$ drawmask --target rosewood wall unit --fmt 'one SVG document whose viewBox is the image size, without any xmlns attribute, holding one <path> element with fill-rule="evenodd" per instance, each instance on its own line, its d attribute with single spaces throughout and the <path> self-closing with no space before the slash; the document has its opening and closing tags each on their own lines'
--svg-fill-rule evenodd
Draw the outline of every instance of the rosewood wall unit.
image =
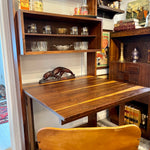
<svg viewBox="0 0 150 150">
<path fill-rule="evenodd" d="M 80 17 L 65 15 L 60 15 L 56 14 L 39 12 L 29 11 L 25 11 L 19 10 L 18 13 L 18 24 L 19 28 L 20 44 L 20 54 L 23 55 L 36 55 L 47 54 L 51 54 L 58 53 L 56 54 L 69 53 L 80 53 L 87 52 L 87 67 L 88 71 L 87 74 L 90 75 L 96 75 L 96 51 L 100 50 L 101 48 L 101 42 L 102 26 L 102 22 L 100 19 L 90 18 Z M 74 50 L 73 46 L 68 50 L 58 50 L 53 46 L 55 45 L 74 45 L 74 42 L 78 42 L 80 41 L 87 41 L 88 43 L 88 49 L 82 50 Z M 47 51 L 39 51 L 33 52 L 31 49 L 31 42 L 33 42 L 34 41 L 47 41 L 48 45 Z M 27 31 L 28 25 L 32 24 L 30 23 L 35 23 L 37 27 L 37 33 L 28 33 Z M 46 25 L 50 25 L 52 29 L 52 34 L 43 34 L 43 27 Z M 79 30 L 79 34 L 77 35 L 70 35 L 70 28 L 74 26 L 77 26 Z M 67 28 L 68 31 L 67 34 L 57 34 L 57 28 L 63 28 Z M 81 35 L 81 31 L 82 27 L 88 27 L 89 33 L 89 35 Z"/>
<path fill-rule="evenodd" d="M 150 35 L 150 28 L 140 28 L 142 29 L 128 30 L 129 31 L 114 32 L 111 34 L 111 38 L 110 59 L 109 65 L 110 69 L 109 76 L 110 79 L 122 81 L 144 86 L 149 87 L 150 87 L 150 64 L 147 63 L 148 57 L 148 51 L 150 48 L 150 41 L 149 43 Z M 139 104 L 141 108 L 146 110 L 144 111 L 148 117 L 146 123 L 145 128 L 141 128 L 142 130 L 142 135 L 147 138 L 150 139 L 150 98 L 146 97 L 142 99 L 135 99 L 135 104 L 136 102 L 138 106 Z M 113 122 L 118 123 L 118 109 L 113 107 L 110 111 L 110 118 Z M 131 54 L 134 48 L 135 48 L 139 51 L 140 55 L 139 61 L 136 63 L 132 63 L 132 59 Z M 121 42 L 124 43 L 124 52 L 125 62 L 121 63 L 118 61 L 120 56 L 120 48 Z"/>
</svg>

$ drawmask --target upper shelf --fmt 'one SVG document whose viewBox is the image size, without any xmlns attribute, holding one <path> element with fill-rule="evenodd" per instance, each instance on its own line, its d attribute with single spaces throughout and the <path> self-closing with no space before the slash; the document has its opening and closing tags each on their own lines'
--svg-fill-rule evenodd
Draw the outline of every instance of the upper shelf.
<svg viewBox="0 0 150 150">
<path fill-rule="evenodd" d="M 31 11 L 19 10 L 18 13 L 18 26 L 20 45 L 20 55 L 31 55 L 50 54 L 71 53 L 81 53 L 85 52 L 90 53 L 88 52 L 93 52 L 93 53 L 101 49 L 101 44 L 102 24 L 102 20 L 100 19 L 94 18 L 80 17 L 76 16 L 64 15 L 50 13 Z M 88 42 L 88 48 L 84 50 L 74 50 L 75 48 L 74 46 L 75 42 Z M 46 45 L 45 51 L 37 51 L 35 52 L 31 50 L 33 45 L 34 46 L 38 48 L 36 49 L 39 49 L 38 43 L 42 41 L 46 42 L 47 46 Z M 56 49 L 54 45 L 73 45 L 71 49 L 73 50 L 60 51 L 56 50 Z M 37 33 L 27 33 L 30 26 L 30 25 L 34 23 L 36 25 L 37 29 Z M 43 34 L 43 29 L 46 25 L 50 25 L 52 34 Z M 78 29 L 78 35 L 75 35 L 69 34 L 71 30 L 75 25 Z M 67 30 L 67 34 L 57 34 L 57 29 L 59 28 L 64 28 Z M 82 31 L 84 27 L 87 27 L 88 31 L 88 35 L 82 35 Z"/>
<path fill-rule="evenodd" d="M 115 14 L 120 14 L 124 13 L 124 11 L 120 9 L 110 8 L 112 7 L 104 6 L 100 5 L 100 7 L 99 5 L 97 9 L 98 13 L 98 16 L 101 17 L 111 19 L 113 18 Z"/>
<path fill-rule="evenodd" d="M 148 28 L 144 28 L 129 30 L 117 32 L 112 32 L 111 34 L 111 38 L 115 38 L 126 37 L 135 36 L 146 35 L 150 35 L 150 27 L 146 27 Z"/>
</svg>

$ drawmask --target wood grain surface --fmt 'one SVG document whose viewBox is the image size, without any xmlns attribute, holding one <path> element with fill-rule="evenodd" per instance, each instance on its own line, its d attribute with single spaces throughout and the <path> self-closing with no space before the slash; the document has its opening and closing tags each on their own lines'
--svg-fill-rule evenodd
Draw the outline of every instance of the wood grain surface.
<svg viewBox="0 0 150 150">
<path fill-rule="evenodd" d="M 132 100 L 135 98 L 145 96 L 145 95 L 150 93 L 150 88 L 148 88 L 127 83 L 119 82 L 114 80 L 102 79 L 92 76 L 86 76 L 84 77 L 66 80 L 65 81 L 53 82 L 39 85 L 39 84 L 28 85 L 24 86 L 24 91 L 28 96 L 37 101 L 43 105 L 48 109 L 58 115 L 60 119 L 66 122 L 72 121 L 77 119 L 88 115 L 114 106 L 119 105 Z"/>
<path fill-rule="evenodd" d="M 110 127 L 82 128 L 63 129 L 47 127 L 48 128 L 43 128 L 38 131 L 37 137 L 39 148 L 39 149 L 44 150 L 94 150 L 137 150 L 139 144 L 141 133 L 140 129 L 137 126 L 133 125 L 126 125 L 124 126 Z"/>
</svg>

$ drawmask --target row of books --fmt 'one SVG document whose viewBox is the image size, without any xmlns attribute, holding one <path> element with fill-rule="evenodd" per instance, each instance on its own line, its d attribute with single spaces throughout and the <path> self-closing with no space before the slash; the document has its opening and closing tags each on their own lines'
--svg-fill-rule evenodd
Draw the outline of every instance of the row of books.
<svg viewBox="0 0 150 150">
<path fill-rule="evenodd" d="M 125 105 L 124 118 L 125 125 L 126 124 L 134 124 L 140 127 L 145 128 L 146 128 L 147 116 L 147 115 L 142 112 L 139 108 L 136 108 L 132 106 Z"/>
<path fill-rule="evenodd" d="M 114 31 L 119 31 L 130 30 L 134 29 L 141 28 L 141 26 L 139 26 L 139 20 L 137 19 L 128 19 L 126 20 L 121 20 L 117 22 L 114 26 Z"/>
</svg>

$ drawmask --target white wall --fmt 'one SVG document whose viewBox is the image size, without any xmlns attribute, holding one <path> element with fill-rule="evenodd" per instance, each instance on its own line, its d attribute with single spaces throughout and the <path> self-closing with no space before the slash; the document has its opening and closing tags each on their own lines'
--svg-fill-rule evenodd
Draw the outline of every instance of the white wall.
<svg viewBox="0 0 150 150">
<path fill-rule="evenodd" d="M 76 76 L 85 75 L 86 75 L 86 67 L 83 55 L 85 54 L 79 53 L 72 54 L 68 53 L 70 54 L 57 54 L 41 55 L 21 56 L 21 63 L 22 79 L 23 83 L 27 83 L 38 82 L 42 77 L 45 72 L 52 70 L 57 67 L 60 66 L 62 66 L 71 69 Z"/>
<path fill-rule="evenodd" d="M 85 75 L 87 71 L 86 62 L 86 54 L 75 53 L 73 54 L 55 54 L 47 55 L 25 56 L 21 56 L 21 61 L 22 81 L 24 83 L 37 82 L 41 79 L 43 74 L 47 71 L 51 70 L 58 66 L 64 66 L 70 69 L 74 72 L 76 76 L 81 75 Z M 48 110 L 39 104 L 35 102 L 34 102 L 33 106 L 34 106 L 35 129 L 36 131 L 41 128 L 46 126 L 61 127 L 65 128 L 72 127 L 79 125 L 83 123 L 87 122 L 87 118 L 81 119 L 78 121 L 72 122 L 63 126 L 61 126 L 58 118 Z M 43 0 L 44 4 L 44 11 L 52 13 L 66 14 L 71 15 L 74 13 L 74 8 L 78 5 L 76 4 L 81 3 L 81 0 L 76 0 L 70 1 L 72 0 Z M 105 29 L 112 30 L 113 28 L 113 20 L 105 19 L 103 19 L 103 28 Z M 98 114 L 98 119 L 107 117 L 106 116 L 106 111 L 102 111 L 102 112 Z M 104 69 L 102 70 L 101 70 L 100 74 L 105 72 L 108 71 Z"/>
</svg>

